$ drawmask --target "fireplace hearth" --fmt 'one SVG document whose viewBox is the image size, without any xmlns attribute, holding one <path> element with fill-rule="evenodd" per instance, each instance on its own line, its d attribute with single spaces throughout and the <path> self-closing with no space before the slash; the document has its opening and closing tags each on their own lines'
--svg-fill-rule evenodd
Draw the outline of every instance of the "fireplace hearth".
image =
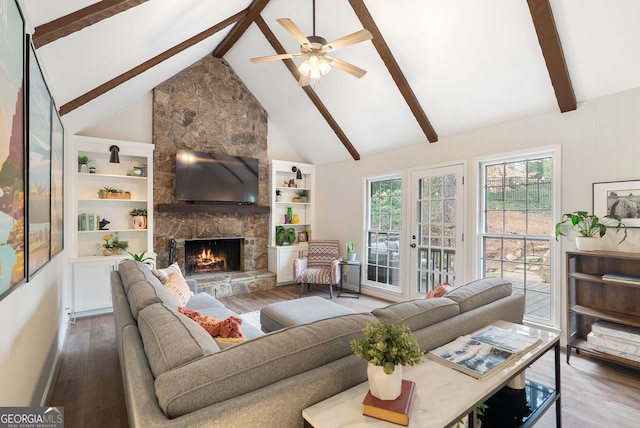
<svg viewBox="0 0 640 428">
<path fill-rule="evenodd" d="M 242 263 L 243 257 L 243 238 L 221 238 L 217 239 L 204 239 L 184 240 L 185 268 L 185 275 L 190 276 L 205 274 L 243 272 L 244 270 Z"/>
</svg>

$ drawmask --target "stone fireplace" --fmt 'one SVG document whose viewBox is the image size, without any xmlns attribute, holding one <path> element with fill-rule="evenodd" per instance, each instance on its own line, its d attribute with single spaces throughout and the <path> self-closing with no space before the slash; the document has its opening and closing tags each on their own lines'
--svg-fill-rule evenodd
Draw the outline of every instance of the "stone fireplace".
<svg viewBox="0 0 640 428">
<path fill-rule="evenodd" d="M 184 244 L 185 250 L 184 249 L 185 258 L 184 263 L 186 276 L 195 276 L 203 274 L 242 272 L 244 271 L 243 262 L 243 238 L 223 238 L 221 239 L 205 239 L 185 240 Z"/>
<path fill-rule="evenodd" d="M 199 290 L 218 296 L 227 296 L 275 287 L 275 274 L 268 272 L 268 247 L 269 213 L 267 138 L 267 113 L 227 63 L 222 59 L 208 55 L 156 87 L 153 93 L 153 140 L 155 145 L 153 179 L 154 214 L 153 219 L 156 262 L 160 268 L 176 261 L 185 274 L 197 280 Z M 254 206 L 191 204 L 176 199 L 175 186 L 176 153 L 180 148 L 210 153 L 257 158 L 259 162 L 259 201 Z M 240 262 L 231 262 L 227 256 L 224 269 L 216 254 L 209 255 L 207 247 L 203 256 L 201 247 L 193 254 L 187 255 L 186 242 L 193 241 L 201 244 L 205 240 L 219 241 L 218 247 L 232 239 L 240 241 Z M 192 269 L 197 271 L 206 268 L 209 272 L 189 273 Z"/>
</svg>

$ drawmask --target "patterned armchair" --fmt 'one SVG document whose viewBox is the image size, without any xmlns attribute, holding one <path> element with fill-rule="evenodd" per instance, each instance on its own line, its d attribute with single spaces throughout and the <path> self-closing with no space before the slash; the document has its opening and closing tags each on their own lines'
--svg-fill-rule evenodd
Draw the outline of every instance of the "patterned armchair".
<svg viewBox="0 0 640 428">
<path fill-rule="evenodd" d="M 300 293 L 301 297 L 305 283 L 309 289 L 311 284 L 329 285 L 330 298 L 333 298 L 333 286 L 338 284 L 340 280 L 340 246 L 339 241 L 335 240 L 309 240 L 308 256 L 301 259 L 297 259 L 294 263 L 294 277 L 295 281 L 301 284 Z"/>
</svg>

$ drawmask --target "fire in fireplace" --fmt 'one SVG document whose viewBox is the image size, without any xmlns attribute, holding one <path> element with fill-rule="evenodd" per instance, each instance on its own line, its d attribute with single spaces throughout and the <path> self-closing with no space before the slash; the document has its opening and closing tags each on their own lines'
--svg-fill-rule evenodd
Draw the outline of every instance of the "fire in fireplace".
<svg viewBox="0 0 640 428">
<path fill-rule="evenodd" d="M 205 239 L 189 240 L 185 241 L 185 271 L 186 275 L 191 275 L 224 272 L 239 272 L 243 271 L 242 262 L 242 250 L 243 238 L 223 238 L 221 239 Z"/>
</svg>

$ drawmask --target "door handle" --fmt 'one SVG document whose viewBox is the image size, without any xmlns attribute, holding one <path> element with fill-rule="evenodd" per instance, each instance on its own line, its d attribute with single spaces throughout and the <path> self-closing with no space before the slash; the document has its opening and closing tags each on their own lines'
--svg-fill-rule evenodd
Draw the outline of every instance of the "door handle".
<svg viewBox="0 0 640 428">
<path fill-rule="evenodd" d="M 415 243 L 411 243 L 413 244 L 410 244 L 411 248 L 416 248 L 416 244 Z"/>
</svg>

